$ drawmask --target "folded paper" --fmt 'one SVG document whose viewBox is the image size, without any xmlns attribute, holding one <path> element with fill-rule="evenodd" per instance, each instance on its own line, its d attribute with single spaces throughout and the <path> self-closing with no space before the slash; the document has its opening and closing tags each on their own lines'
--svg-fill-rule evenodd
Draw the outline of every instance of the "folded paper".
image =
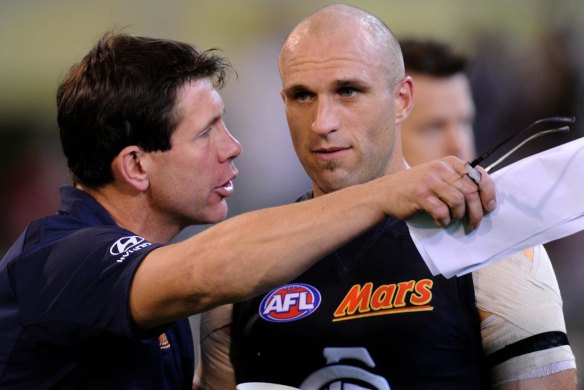
<svg viewBox="0 0 584 390">
<path fill-rule="evenodd" d="M 491 175 L 496 185 L 497 207 L 494 211 L 486 215 L 475 230 L 468 234 L 464 221 L 457 221 L 445 228 L 437 227 L 428 215 L 420 214 L 407 221 L 410 233 L 416 246 L 433 274 L 442 274 L 447 277 L 465 274 L 519 251 L 573 234 L 584 229 L 584 137 L 523 159 L 497 171 Z"/>
</svg>

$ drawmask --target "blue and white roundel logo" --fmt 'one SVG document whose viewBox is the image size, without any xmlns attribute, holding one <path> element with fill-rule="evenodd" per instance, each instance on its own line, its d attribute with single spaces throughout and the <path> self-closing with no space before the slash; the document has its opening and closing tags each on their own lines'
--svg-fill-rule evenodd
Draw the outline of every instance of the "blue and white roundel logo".
<svg viewBox="0 0 584 390">
<path fill-rule="evenodd" d="M 288 284 L 277 288 L 271 291 L 265 296 L 260 305 L 259 312 L 260 316 L 264 319 L 271 322 L 288 322 L 298 320 L 307 316 L 316 311 L 321 301 L 321 296 L 319 292 L 315 287 L 305 284 L 295 283 L 297 284 Z"/>
</svg>

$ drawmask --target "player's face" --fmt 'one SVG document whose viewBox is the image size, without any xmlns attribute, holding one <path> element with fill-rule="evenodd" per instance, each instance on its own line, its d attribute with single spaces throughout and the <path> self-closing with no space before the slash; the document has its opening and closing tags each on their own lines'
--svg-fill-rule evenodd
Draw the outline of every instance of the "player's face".
<svg viewBox="0 0 584 390">
<path fill-rule="evenodd" d="M 456 156 L 464 160 L 471 161 L 475 156 L 474 139 L 472 125 L 475 111 L 469 84 L 467 77 L 461 74 L 446 78 L 436 78 L 425 75 L 412 74 L 414 82 L 414 106 L 410 115 L 404 122 L 402 128 L 402 139 L 403 153 L 406 160 L 412 166 L 435 159 L 450 155 Z"/>
<path fill-rule="evenodd" d="M 393 89 L 389 84 L 387 68 L 376 45 L 366 40 L 357 38 L 358 34 L 349 31 L 344 35 L 304 38 L 281 58 L 280 68 L 283 85 L 282 94 L 294 148 L 304 168 L 313 181 L 313 190 L 318 195 L 370 180 L 388 173 L 395 159 L 401 160 L 401 151 L 395 152 L 396 146 L 396 103 Z"/>
<path fill-rule="evenodd" d="M 241 146 L 228 130 L 223 120 L 224 106 L 221 98 L 209 79 L 200 79 L 184 85 L 177 97 L 177 111 L 180 121 L 171 138 L 172 147 L 169 151 L 152 153 L 153 168 L 149 177 L 152 206 L 169 219 L 168 223 L 177 223 L 183 227 L 195 223 L 215 223 L 224 219 L 227 212 L 226 198 L 232 195 L 234 190 L 232 180 L 238 175 L 233 161 L 241 152 Z"/>
</svg>

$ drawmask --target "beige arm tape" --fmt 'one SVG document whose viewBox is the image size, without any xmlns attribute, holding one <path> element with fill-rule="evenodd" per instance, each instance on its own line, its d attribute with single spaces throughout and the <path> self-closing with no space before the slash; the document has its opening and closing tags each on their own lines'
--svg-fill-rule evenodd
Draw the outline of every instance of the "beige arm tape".
<svg viewBox="0 0 584 390">
<path fill-rule="evenodd" d="M 562 301 L 559 288 L 551 262 L 543 246 L 534 247 L 532 260 L 528 251 L 518 253 L 473 272 L 477 309 L 491 314 L 481 322 L 481 333 L 484 351 L 488 355 L 508 345 L 536 334 L 553 331 L 566 332 L 562 308 Z M 491 368 L 492 386 L 507 382 L 549 375 L 567 369 L 576 368 L 575 359 L 569 344 L 542 350 L 511 358 Z"/>
</svg>

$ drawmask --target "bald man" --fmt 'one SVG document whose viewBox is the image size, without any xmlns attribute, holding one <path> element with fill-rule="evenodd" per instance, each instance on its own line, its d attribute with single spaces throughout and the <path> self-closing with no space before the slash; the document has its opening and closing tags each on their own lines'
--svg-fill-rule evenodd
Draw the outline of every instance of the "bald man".
<svg viewBox="0 0 584 390">
<path fill-rule="evenodd" d="M 480 318 L 476 309 L 472 275 L 449 279 L 432 275 L 417 251 L 402 220 L 390 217 L 320 261 L 297 278 L 253 299 L 235 304 L 231 317 L 223 312 L 223 323 L 217 311 L 203 317 L 203 353 L 210 365 L 203 367 L 201 384 L 205 388 L 232 388 L 236 383 L 253 382 L 277 383 L 304 389 L 338 388 L 365 389 L 459 388 L 480 389 L 489 387 L 488 371 L 484 362 L 480 331 Z M 401 143 L 401 128 L 412 108 L 413 81 L 405 73 L 399 44 L 387 26 L 373 15 L 352 6 L 332 5 L 322 9 L 300 22 L 284 42 L 279 59 L 283 99 L 294 148 L 312 183 L 312 189 L 298 200 L 304 201 L 386 176 L 406 171 Z M 479 187 L 466 177 L 461 184 L 468 191 L 479 191 Z M 219 361 L 221 354 L 230 356 L 234 371 Z M 230 350 L 218 348 L 216 344 L 228 340 L 230 335 Z"/>
</svg>

